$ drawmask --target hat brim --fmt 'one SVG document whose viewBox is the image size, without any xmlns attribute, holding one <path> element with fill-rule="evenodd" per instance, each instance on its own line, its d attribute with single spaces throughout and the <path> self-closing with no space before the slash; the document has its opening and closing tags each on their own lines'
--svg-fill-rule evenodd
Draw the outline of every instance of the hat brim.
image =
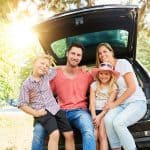
<svg viewBox="0 0 150 150">
<path fill-rule="evenodd" d="M 109 68 L 106 69 L 102 68 L 104 69 L 100 68 L 93 68 L 92 71 L 92 75 L 95 77 L 99 72 L 106 71 L 110 71 L 117 79 L 119 77 L 120 73 L 114 70 L 108 69 Z"/>
</svg>

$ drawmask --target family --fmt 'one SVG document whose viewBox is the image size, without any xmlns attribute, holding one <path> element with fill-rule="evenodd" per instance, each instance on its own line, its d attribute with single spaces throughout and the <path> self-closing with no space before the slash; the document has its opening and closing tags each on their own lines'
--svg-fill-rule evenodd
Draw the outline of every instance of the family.
<svg viewBox="0 0 150 150">
<path fill-rule="evenodd" d="M 52 59 L 49 55 L 41 55 L 36 58 L 33 63 L 33 72 L 24 82 L 21 89 L 19 99 L 19 106 L 22 110 L 31 115 L 35 118 L 35 122 L 32 145 L 32 150 L 44 150 L 45 138 L 49 135 L 48 150 L 58 150 L 58 145 L 60 133 L 61 132 L 65 139 L 65 150 L 75 150 L 75 145 L 73 132 L 72 128 L 76 128 L 80 131 L 82 138 L 82 144 L 83 150 L 109 150 L 108 142 L 112 150 L 121 150 L 121 146 L 125 150 L 136 150 L 135 142 L 130 132 L 127 127 L 135 123 L 145 115 L 147 108 L 146 99 L 144 93 L 139 85 L 131 64 L 125 59 L 116 59 L 114 56 L 114 52 L 111 46 L 107 43 L 101 43 L 97 46 L 96 55 L 96 65 L 92 70 L 88 71 L 79 66 L 83 56 L 84 48 L 82 44 L 71 44 L 66 53 L 67 59 L 66 65 L 55 68 L 51 67 Z"/>
</svg>

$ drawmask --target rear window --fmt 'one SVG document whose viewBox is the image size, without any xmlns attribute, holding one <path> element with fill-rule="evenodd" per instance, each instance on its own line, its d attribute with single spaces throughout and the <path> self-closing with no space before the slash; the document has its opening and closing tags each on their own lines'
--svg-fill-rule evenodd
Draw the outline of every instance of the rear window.
<svg viewBox="0 0 150 150">
<path fill-rule="evenodd" d="M 104 31 L 89 33 L 83 34 L 70 37 L 67 37 L 63 39 L 61 39 L 52 43 L 50 46 L 53 52 L 58 59 L 60 58 L 60 59 L 65 57 L 65 54 L 68 47 L 73 43 L 82 43 L 84 46 L 86 51 L 91 51 L 92 49 L 96 49 L 96 47 L 99 43 L 106 42 L 110 44 L 111 44 L 112 47 L 117 47 L 120 51 L 125 49 L 127 48 L 128 40 L 128 32 L 125 30 L 106 30 L 108 31 Z M 123 54 L 123 52 L 118 52 L 121 53 Z M 90 55 L 90 52 L 89 53 Z"/>
</svg>

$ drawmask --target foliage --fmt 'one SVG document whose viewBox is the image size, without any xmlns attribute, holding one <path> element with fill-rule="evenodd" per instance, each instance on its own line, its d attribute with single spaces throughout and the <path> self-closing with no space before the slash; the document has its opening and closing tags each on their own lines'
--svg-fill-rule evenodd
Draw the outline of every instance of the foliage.
<svg viewBox="0 0 150 150">
<path fill-rule="evenodd" d="M 137 45 L 137 57 L 140 61 L 147 69 L 148 70 L 150 71 L 150 40 L 148 35 L 149 34 L 144 31 L 141 31 L 138 36 Z"/>
<path fill-rule="evenodd" d="M 62 1 L 58 0 L 52 0 L 50 1 L 45 1 L 43 4 L 44 7 L 48 7 L 48 9 L 54 11 L 56 13 L 60 13 L 65 11 L 70 10 L 73 8 L 75 9 L 76 8 L 80 8 L 85 6 L 92 5 L 93 1 L 92 3 L 93 0 L 60 0 Z"/>
<path fill-rule="evenodd" d="M 66 43 L 66 39 L 62 39 L 58 41 L 57 41 L 52 44 L 52 48 L 54 51 L 54 53 L 59 57 L 57 58 L 62 58 L 66 55 L 65 54 L 67 48 Z"/>
<path fill-rule="evenodd" d="M 42 50 L 42 49 L 39 44 L 38 41 L 36 41 L 31 45 L 23 49 L 17 48 L 10 44 L 11 43 L 10 40 L 8 29 L 9 28 L 9 24 L 7 23 L 1 23 L 0 38 L 1 38 L 0 43 L 0 87 L 0 101 L 5 99 L 17 98 L 18 96 L 20 86 L 22 82 L 27 76 L 31 71 L 31 66 L 29 63 L 35 56 L 35 55 L 40 53 Z"/>
<path fill-rule="evenodd" d="M 15 7 L 15 3 L 16 5 L 15 0 L 0 0 L 0 18 L 5 20 L 7 18 L 7 14 L 13 10 L 16 6 Z"/>
<path fill-rule="evenodd" d="M 2 37 L 4 38 L 1 38 L 0 45 L 1 49 L 0 58 L 0 67 L 1 65 L 0 72 L 1 70 L 0 79 L 0 99 L 4 99 L 8 98 L 10 91 L 12 91 L 12 87 L 10 83 L 12 81 L 8 82 L 9 81 L 11 77 L 9 76 L 13 76 L 12 71 L 12 69 L 13 65 L 8 60 L 11 54 L 8 52 L 6 46 L 7 48 L 7 43 L 4 39 L 5 35 L 5 28 L 1 23 L 1 29 L 2 29 L 0 33 L 0 37 Z"/>
<path fill-rule="evenodd" d="M 140 31 L 145 30 L 143 31 L 148 32 L 149 36 L 150 34 L 150 27 L 146 25 L 145 20 L 145 19 L 147 15 L 150 11 L 150 4 L 149 0 L 144 0 L 146 1 L 140 0 L 139 3 L 140 1 L 141 6 L 139 10 L 139 18 L 138 31 Z"/>
</svg>

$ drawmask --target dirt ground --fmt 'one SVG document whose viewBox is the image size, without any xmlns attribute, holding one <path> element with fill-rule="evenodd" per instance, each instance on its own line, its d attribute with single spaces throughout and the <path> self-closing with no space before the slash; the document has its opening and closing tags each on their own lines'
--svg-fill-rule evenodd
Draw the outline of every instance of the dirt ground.
<svg viewBox="0 0 150 150">
<path fill-rule="evenodd" d="M 26 114 L 22 112 L 0 112 L 0 150 L 30 150 L 31 148 L 31 144 L 33 133 L 33 120 L 32 116 Z"/>
</svg>

